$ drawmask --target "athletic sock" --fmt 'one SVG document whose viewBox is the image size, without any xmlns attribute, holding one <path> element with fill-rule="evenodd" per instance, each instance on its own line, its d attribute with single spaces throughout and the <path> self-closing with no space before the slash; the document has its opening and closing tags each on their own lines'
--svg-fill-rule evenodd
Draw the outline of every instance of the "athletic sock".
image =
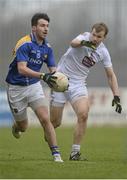
<svg viewBox="0 0 127 180">
<path fill-rule="evenodd" d="M 59 147 L 57 146 L 51 146 L 50 148 L 53 156 L 57 156 L 60 155 Z"/>
<path fill-rule="evenodd" d="M 72 145 L 71 156 L 72 156 L 76 154 L 78 152 L 80 152 L 80 145 L 74 144 Z"/>
</svg>

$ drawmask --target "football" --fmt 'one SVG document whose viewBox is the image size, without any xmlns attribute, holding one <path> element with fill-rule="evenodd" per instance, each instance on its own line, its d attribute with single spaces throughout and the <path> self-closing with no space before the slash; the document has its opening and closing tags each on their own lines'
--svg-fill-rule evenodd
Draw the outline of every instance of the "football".
<svg viewBox="0 0 127 180">
<path fill-rule="evenodd" d="M 57 73 L 53 74 L 53 76 L 57 77 L 56 83 L 57 84 L 53 86 L 52 90 L 56 91 L 57 92 L 63 92 L 67 90 L 69 85 L 67 84 L 69 84 L 68 79 L 68 77 L 64 74 L 60 72 L 55 72 Z"/>
</svg>

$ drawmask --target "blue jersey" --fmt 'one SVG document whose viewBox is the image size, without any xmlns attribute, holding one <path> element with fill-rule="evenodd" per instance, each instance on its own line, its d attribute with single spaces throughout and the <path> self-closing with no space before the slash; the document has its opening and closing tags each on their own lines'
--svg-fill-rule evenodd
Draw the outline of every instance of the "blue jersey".
<svg viewBox="0 0 127 180">
<path fill-rule="evenodd" d="M 14 50 L 14 57 L 12 62 L 9 67 L 9 71 L 6 78 L 6 82 L 13 85 L 19 85 L 24 86 L 28 85 L 33 84 L 39 81 L 39 79 L 38 78 L 28 77 L 23 75 L 18 72 L 17 63 L 20 62 L 27 62 L 27 67 L 34 71 L 39 72 L 43 64 L 43 62 L 47 64 L 48 67 L 55 67 L 55 62 L 52 48 L 50 46 L 46 41 L 46 39 L 42 45 L 40 45 L 37 43 L 35 38 L 33 34 L 30 34 L 20 39 L 17 43 Z"/>
</svg>

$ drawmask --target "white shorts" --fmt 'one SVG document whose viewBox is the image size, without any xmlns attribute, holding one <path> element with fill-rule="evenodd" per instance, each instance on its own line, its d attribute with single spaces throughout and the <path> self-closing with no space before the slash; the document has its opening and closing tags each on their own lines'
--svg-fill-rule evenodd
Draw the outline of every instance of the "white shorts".
<svg viewBox="0 0 127 180">
<path fill-rule="evenodd" d="M 87 88 L 84 82 L 80 81 L 82 82 L 77 82 L 77 80 L 70 80 L 69 78 L 69 89 L 67 91 L 63 92 L 51 92 L 51 99 L 50 104 L 53 106 L 65 106 L 63 105 L 67 102 L 65 101 L 69 101 L 72 104 L 79 99 L 83 97 L 88 97 L 88 93 Z"/>
<path fill-rule="evenodd" d="M 48 106 L 45 103 L 45 96 L 43 91 L 42 86 L 39 81 L 37 83 L 27 86 L 21 86 L 8 84 L 7 92 L 8 100 L 10 107 L 10 108 L 15 119 L 15 120 L 20 121 L 26 119 L 27 119 L 27 107 L 31 107 L 34 110 L 36 110 L 37 107 L 42 106 Z"/>
</svg>

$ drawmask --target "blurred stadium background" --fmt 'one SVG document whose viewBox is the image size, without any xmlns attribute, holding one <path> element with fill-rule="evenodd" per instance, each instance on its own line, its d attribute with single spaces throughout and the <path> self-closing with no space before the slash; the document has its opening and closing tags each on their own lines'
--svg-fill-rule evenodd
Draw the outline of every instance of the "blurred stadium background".
<svg viewBox="0 0 127 180">
<path fill-rule="evenodd" d="M 109 33 L 107 38 L 105 42 L 110 52 L 112 59 L 114 69 L 117 76 L 121 94 L 121 101 L 123 106 L 123 110 L 122 115 L 116 114 L 111 105 L 112 95 L 107 83 L 105 76 L 104 69 L 101 64 L 94 67 L 88 78 L 88 86 L 91 102 L 91 107 L 88 125 L 101 125 L 108 124 L 119 125 L 123 125 L 127 124 L 126 113 L 127 115 L 127 103 L 126 105 L 127 93 L 126 85 L 127 71 L 126 72 L 127 64 L 127 59 L 126 61 L 127 53 L 127 35 L 126 37 L 127 27 L 126 15 L 127 9 L 127 0 L 58 0 L 0 0 L 0 11 L 1 17 L 0 22 L 1 26 L 0 31 L 0 96 L 1 109 L 0 112 L 0 127 L 6 126 L 10 126 L 12 123 L 12 117 L 7 103 L 7 99 L 5 89 L 6 86 L 5 79 L 11 59 L 11 53 L 13 48 L 15 44 L 18 39 L 26 34 L 30 33 L 30 23 L 31 17 L 34 13 L 38 12 L 47 12 L 51 19 L 50 28 L 48 39 L 54 50 L 56 61 L 57 63 L 61 57 L 68 47 L 70 41 L 77 35 L 85 31 L 89 31 L 92 25 L 97 22 L 103 21 L 108 25 L 109 29 Z M 73 112 L 69 104 L 67 104 L 65 109 L 63 125 L 72 125 L 76 120 Z M 31 124 L 38 125 L 36 118 L 33 113 L 29 109 L 29 115 Z M 47 100 L 49 100 L 49 88 L 47 92 L 47 87 L 44 83 Z M 46 67 L 44 65 L 43 70 L 46 71 Z"/>
</svg>

